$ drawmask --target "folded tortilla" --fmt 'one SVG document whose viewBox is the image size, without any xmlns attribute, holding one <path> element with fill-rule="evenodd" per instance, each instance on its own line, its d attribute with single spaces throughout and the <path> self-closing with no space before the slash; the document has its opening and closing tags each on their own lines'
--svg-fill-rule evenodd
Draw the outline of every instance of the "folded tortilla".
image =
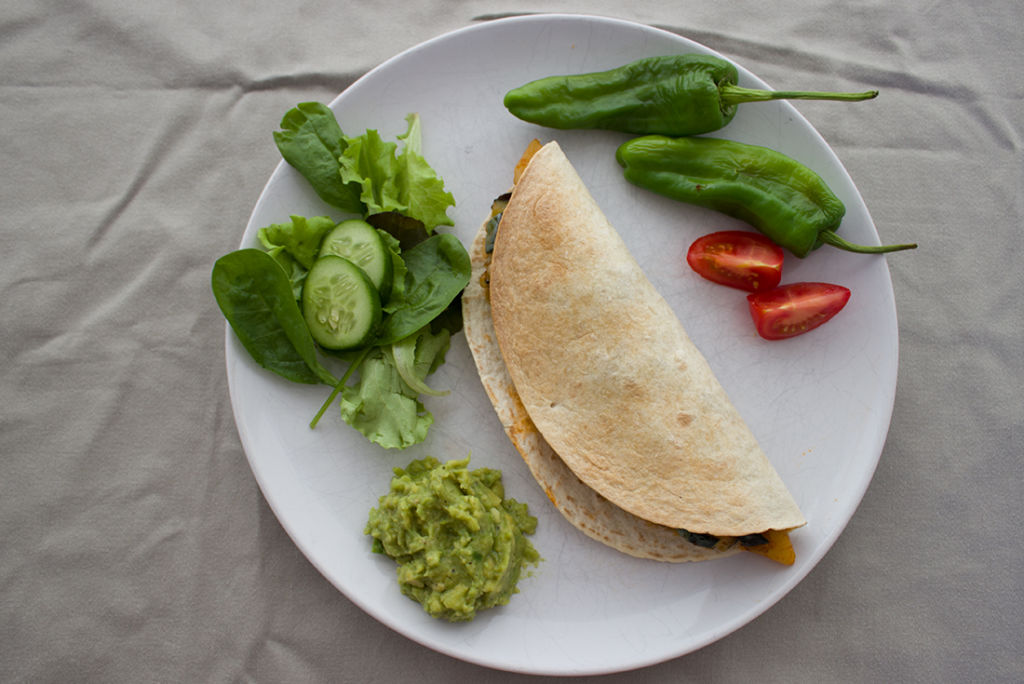
<svg viewBox="0 0 1024 684">
<path fill-rule="evenodd" d="M 534 155 L 513 189 L 488 255 L 485 223 L 471 248 L 474 276 L 463 296 L 465 331 L 484 385 L 506 431 L 550 499 L 570 522 L 593 538 L 634 556 L 674 561 L 715 559 L 739 550 L 739 544 L 723 551 L 693 545 L 676 531 L 727 537 L 794 529 L 806 523 L 796 503 L 670 307 L 653 287 L 556 143 L 548 143 Z"/>
</svg>

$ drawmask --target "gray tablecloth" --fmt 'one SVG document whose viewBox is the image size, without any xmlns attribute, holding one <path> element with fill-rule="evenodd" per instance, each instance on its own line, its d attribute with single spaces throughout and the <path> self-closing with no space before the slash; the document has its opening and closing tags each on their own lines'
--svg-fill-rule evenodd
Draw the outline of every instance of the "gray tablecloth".
<svg viewBox="0 0 1024 684">
<path fill-rule="evenodd" d="M 883 93 L 870 107 L 797 104 L 844 161 L 885 240 L 918 240 L 921 249 L 889 258 L 901 334 L 899 382 L 889 437 L 876 476 L 850 526 L 816 569 L 782 601 L 749 625 L 696 653 L 636 671 L 609 676 L 607 681 L 1024 681 L 1021 468 L 1024 367 L 1024 237 L 1024 45 L 1020 2 L 665 2 L 661 0 L 523 3 L 382 0 L 373 3 L 26 0 L 6 5 L 0 17 L 0 197 L 2 393 L 0 397 L 0 681 L 93 682 L 519 681 L 520 676 L 466 664 L 417 645 L 367 616 L 327 582 L 294 546 L 264 501 L 247 464 L 233 421 L 224 368 L 224 325 L 208 287 L 212 260 L 236 246 L 256 198 L 279 158 L 268 137 L 287 107 L 304 100 L 328 100 L 387 57 L 444 32 L 520 11 L 586 12 L 648 23 L 712 46 L 774 84 L 854 83 L 876 85 Z"/>
</svg>

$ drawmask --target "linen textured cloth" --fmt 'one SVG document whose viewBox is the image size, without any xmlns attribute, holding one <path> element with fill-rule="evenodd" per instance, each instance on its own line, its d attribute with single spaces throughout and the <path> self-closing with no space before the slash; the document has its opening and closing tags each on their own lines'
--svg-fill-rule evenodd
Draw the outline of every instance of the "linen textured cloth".
<svg viewBox="0 0 1024 684">
<path fill-rule="evenodd" d="M 590 13 L 641 22 L 676 32 L 733 58 L 774 86 L 827 83 L 836 90 L 880 89 L 870 106 L 796 103 L 836 152 L 860 190 L 884 241 L 918 241 L 919 250 L 889 257 L 900 324 L 900 372 L 891 430 L 874 480 L 850 525 L 818 567 L 782 601 L 749 625 L 694 654 L 601 680 L 617 682 L 1024 681 L 1021 459 L 1024 417 L 1024 278 L 1021 227 L 1024 222 L 1024 5 L 1018 2 L 729 2 L 456 2 L 154 2 L 26 0 L 7 4 L 0 16 L 0 248 L 0 347 L 3 353 L 0 423 L 0 682 L 220 682 L 525 681 L 525 676 L 489 670 L 430 651 L 376 622 L 330 585 L 294 546 L 263 499 L 247 464 L 233 420 L 224 368 L 224 323 L 209 290 L 211 263 L 237 245 L 255 200 L 279 158 L 270 138 L 284 111 L 301 100 L 329 101 L 371 68 L 423 40 L 475 23 L 522 12 Z"/>
</svg>

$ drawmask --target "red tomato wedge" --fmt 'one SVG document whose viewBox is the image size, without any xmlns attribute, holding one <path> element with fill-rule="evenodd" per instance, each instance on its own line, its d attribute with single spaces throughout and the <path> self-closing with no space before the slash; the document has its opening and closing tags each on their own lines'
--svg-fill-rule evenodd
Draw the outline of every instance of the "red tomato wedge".
<svg viewBox="0 0 1024 684">
<path fill-rule="evenodd" d="M 691 268 L 704 278 L 719 284 L 752 292 L 768 290 L 778 286 L 781 278 L 784 255 L 783 250 L 766 237 L 758 233 L 738 230 L 716 232 L 699 238 L 690 246 L 687 255 L 687 262 Z"/>
<path fill-rule="evenodd" d="M 852 294 L 848 288 L 838 285 L 814 282 L 799 282 L 747 295 L 749 308 L 759 335 L 768 340 L 785 339 L 805 333 L 827 322 L 845 306 Z"/>
</svg>

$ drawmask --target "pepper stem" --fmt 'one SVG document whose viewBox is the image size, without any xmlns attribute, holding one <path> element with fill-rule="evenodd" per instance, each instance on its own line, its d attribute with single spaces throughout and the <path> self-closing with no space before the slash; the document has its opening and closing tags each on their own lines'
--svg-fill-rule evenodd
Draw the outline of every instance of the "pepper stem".
<svg viewBox="0 0 1024 684">
<path fill-rule="evenodd" d="M 724 105 L 734 105 L 751 102 L 785 99 L 833 100 L 840 101 L 859 101 L 877 98 L 878 91 L 874 90 L 857 93 L 845 92 L 784 91 L 776 91 L 744 88 L 733 84 L 726 83 L 719 86 L 720 99 Z"/>
<path fill-rule="evenodd" d="M 855 244 L 847 241 L 831 230 L 824 230 L 819 233 L 819 239 L 822 242 L 847 251 L 859 253 L 871 254 L 886 253 L 911 249 L 915 249 L 918 245 L 915 243 L 873 246 Z"/>
</svg>

